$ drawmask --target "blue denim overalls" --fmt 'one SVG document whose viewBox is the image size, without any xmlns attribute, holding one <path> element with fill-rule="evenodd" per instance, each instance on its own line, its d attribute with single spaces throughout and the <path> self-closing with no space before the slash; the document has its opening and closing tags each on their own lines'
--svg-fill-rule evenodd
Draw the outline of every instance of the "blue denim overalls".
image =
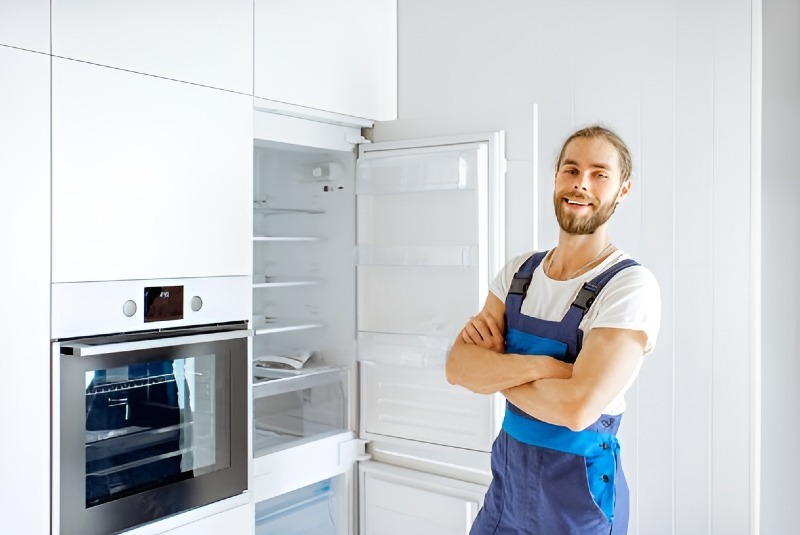
<svg viewBox="0 0 800 535">
<path fill-rule="evenodd" d="M 534 535 L 576 535 L 623 534 L 627 532 L 629 495 L 620 460 L 616 435 L 622 415 L 603 415 L 585 430 L 578 432 L 540 421 L 507 402 L 503 426 L 492 448 L 491 461 L 493 478 L 482 507 L 470 531 L 471 535 L 527 534 Z M 581 349 L 583 334 L 578 325 L 598 294 L 613 276 L 623 269 L 638 264 L 632 260 L 619 261 L 585 284 L 561 321 L 547 321 L 523 315 L 520 310 L 534 271 L 546 255 L 543 251 L 525 261 L 514 276 L 506 301 L 506 353 L 548 355 L 573 364 Z"/>
</svg>

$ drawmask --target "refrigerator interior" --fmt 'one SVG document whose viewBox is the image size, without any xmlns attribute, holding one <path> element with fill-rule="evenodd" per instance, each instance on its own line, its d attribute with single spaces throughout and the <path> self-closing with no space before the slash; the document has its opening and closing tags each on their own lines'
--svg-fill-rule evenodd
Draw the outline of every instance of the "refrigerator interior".
<svg viewBox="0 0 800 535">
<path fill-rule="evenodd" d="M 355 418 L 354 356 L 355 308 L 354 252 L 355 248 L 354 153 L 309 148 L 273 142 L 257 141 L 254 148 L 253 235 L 253 324 L 256 334 L 253 345 L 254 377 L 254 455 L 263 454 L 304 441 L 351 429 Z"/>
</svg>

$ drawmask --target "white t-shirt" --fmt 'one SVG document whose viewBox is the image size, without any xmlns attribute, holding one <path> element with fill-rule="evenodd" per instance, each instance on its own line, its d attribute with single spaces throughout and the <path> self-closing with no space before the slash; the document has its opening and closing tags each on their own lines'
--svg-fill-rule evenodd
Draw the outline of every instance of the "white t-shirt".
<svg viewBox="0 0 800 535">
<path fill-rule="evenodd" d="M 659 329 L 661 310 L 660 290 L 654 275 L 643 266 L 632 266 L 621 271 L 614 276 L 600 293 L 579 325 L 585 336 L 592 328 L 601 327 L 644 331 L 647 337 L 644 354 L 649 354 L 654 349 Z M 549 321 L 560 321 L 567 312 L 583 284 L 601 273 L 612 264 L 631 257 L 618 249 L 595 268 L 573 279 L 562 281 L 551 279 L 544 272 L 542 264 L 535 270 L 526 297 L 523 301 L 521 311 L 525 315 Z M 488 289 L 504 303 L 514 275 L 522 264 L 533 254 L 527 253 L 511 259 L 497 275 Z M 625 406 L 624 395 L 639 373 L 637 368 L 622 390 L 603 412 L 612 415 L 624 412 Z"/>
</svg>

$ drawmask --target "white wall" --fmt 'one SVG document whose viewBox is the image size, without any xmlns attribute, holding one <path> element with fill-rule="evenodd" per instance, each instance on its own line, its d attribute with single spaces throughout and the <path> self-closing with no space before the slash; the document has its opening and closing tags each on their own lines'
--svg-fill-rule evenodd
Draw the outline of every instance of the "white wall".
<svg viewBox="0 0 800 535">
<path fill-rule="evenodd" d="M 500 129 L 507 131 L 507 255 L 554 244 L 557 229 L 552 212 L 552 165 L 563 138 L 574 128 L 599 120 L 617 129 L 633 150 L 634 192 L 616 214 L 610 231 L 615 242 L 655 272 L 662 288 L 663 322 L 657 351 L 648 358 L 639 379 L 628 396 L 629 408 L 622 429 L 624 463 L 633 488 L 631 534 L 704 533 L 732 535 L 749 532 L 755 520 L 752 491 L 755 449 L 751 441 L 751 345 L 754 321 L 747 307 L 754 293 L 750 271 L 751 243 L 751 1 L 739 0 L 569 0 L 399 0 L 399 121 L 375 125 L 375 141 Z"/>
<path fill-rule="evenodd" d="M 793 513 L 797 503 L 800 463 L 795 446 L 800 440 L 800 432 L 795 416 L 800 405 L 800 360 L 798 352 L 800 316 L 797 309 L 800 293 L 796 272 L 800 259 L 800 217 L 797 210 L 797 201 L 800 197 L 800 175 L 797 158 L 800 136 L 797 126 L 800 122 L 800 4 L 795 0 L 763 0 L 763 45 L 762 224 L 763 239 L 762 332 L 762 534 L 794 533 L 798 531 L 796 518 Z"/>
</svg>

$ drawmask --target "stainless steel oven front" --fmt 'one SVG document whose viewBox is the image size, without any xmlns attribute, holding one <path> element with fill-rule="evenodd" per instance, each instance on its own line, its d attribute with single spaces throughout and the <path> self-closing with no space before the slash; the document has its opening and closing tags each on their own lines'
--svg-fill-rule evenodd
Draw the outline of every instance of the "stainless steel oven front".
<svg viewBox="0 0 800 535">
<path fill-rule="evenodd" d="M 121 532 L 245 492 L 248 484 L 247 421 L 248 330 L 246 320 L 199 326 L 160 328 L 128 333 L 54 340 L 52 348 L 53 394 L 53 533 L 89 535 Z"/>
</svg>

